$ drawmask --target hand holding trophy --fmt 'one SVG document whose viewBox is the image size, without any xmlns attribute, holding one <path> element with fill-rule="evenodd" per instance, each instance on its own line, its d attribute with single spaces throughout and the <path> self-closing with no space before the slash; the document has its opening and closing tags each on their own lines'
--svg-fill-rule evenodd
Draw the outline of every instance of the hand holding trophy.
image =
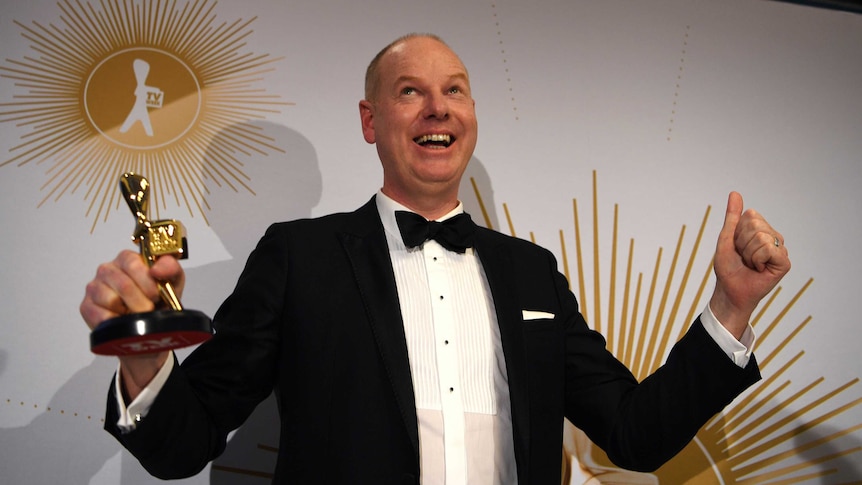
<svg viewBox="0 0 862 485">
<path fill-rule="evenodd" d="M 160 297 L 171 308 L 149 312 L 126 314 L 102 322 L 90 333 L 91 352 L 103 355 L 132 355 L 157 352 L 189 346 L 205 341 L 212 336 L 212 326 L 210 318 L 200 311 L 184 309 L 170 284 L 166 282 L 158 282 Z M 149 194 L 150 184 L 143 176 L 129 172 L 120 177 L 121 191 L 137 222 L 132 238 L 139 246 L 141 255 L 148 265 L 152 265 L 159 256 L 172 255 L 182 259 L 187 258 L 187 242 L 182 224 L 174 219 L 152 221 L 148 219 Z"/>
</svg>

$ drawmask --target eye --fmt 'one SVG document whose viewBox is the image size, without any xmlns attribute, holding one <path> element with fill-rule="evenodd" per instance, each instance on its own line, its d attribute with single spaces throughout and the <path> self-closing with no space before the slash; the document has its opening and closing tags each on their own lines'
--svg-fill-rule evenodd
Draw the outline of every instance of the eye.
<svg viewBox="0 0 862 485">
<path fill-rule="evenodd" d="M 458 87 L 452 86 L 454 87 L 450 87 L 448 91 L 449 94 L 458 94 L 462 92 L 460 88 Z"/>
<path fill-rule="evenodd" d="M 401 94 L 404 95 L 411 95 L 415 93 L 416 92 L 415 88 L 410 87 L 406 87 L 401 90 Z"/>
</svg>

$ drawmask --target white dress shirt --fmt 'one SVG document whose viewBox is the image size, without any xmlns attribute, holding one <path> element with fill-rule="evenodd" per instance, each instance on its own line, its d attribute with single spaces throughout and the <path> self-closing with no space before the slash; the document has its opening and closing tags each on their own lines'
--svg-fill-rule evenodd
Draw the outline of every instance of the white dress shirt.
<svg viewBox="0 0 862 485">
<path fill-rule="evenodd" d="M 477 484 L 517 484 L 507 375 L 496 313 L 485 273 L 473 248 L 469 248 L 462 254 L 447 250 L 432 239 L 413 249 L 405 248 L 395 217 L 395 210 L 409 210 L 378 191 L 376 201 L 384 228 L 394 271 L 406 338 L 415 395 L 419 428 L 421 483 L 454 485 Z M 461 204 L 439 220 L 443 221 L 464 211 Z"/>
</svg>

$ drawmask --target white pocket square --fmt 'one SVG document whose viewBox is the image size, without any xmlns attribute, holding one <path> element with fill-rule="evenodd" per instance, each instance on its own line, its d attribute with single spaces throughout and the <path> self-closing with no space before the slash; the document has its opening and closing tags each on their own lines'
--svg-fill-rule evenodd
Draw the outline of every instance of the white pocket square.
<svg viewBox="0 0 862 485">
<path fill-rule="evenodd" d="M 541 319 L 552 319 L 556 316 L 552 313 L 541 311 L 526 310 L 522 310 L 522 319 L 525 321 Z"/>
</svg>

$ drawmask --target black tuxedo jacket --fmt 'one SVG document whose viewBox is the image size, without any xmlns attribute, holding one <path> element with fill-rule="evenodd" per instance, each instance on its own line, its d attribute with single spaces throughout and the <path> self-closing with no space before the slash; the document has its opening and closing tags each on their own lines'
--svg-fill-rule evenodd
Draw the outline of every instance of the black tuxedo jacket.
<svg viewBox="0 0 862 485">
<path fill-rule="evenodd" d="M 116 428 L 116 404 L 110 396 L 105 426 L 158 478 L 194 475 L 223 450 L 227 433 L 242 424 L 253 408 L 275 388 L 281 419 L 281 435 L 274 483 L 353 484 L 418 484 L 419 447 L 416 411 L 406 343 L 393 273 L 382 225 L 373 199 L 356 212 L 272 225 L 253 251 L 235 289 L 215 315 L 216 335 L 175 368 L 146 417 L 132 433 L 122 434 Z M 640 384 L 606 349 L 603 337 L 588 329 L 551 253 L 530 243 L 480 227 L 474 244 L 487 276 L 496 310 L 508 375 L 517 470 L 520 484 L 560 484 L 560 459 L 564 415 L 585 432 L 620 466 L 641 470 L 654 469 L 685 446 L 702 424 L 760 376 L 754 359 L 745 370 L 732 363 L 696 321 L 660 370 Z M 554 318 L 523 321 L 523 309 L 553 313 Z"/>
</svg>

